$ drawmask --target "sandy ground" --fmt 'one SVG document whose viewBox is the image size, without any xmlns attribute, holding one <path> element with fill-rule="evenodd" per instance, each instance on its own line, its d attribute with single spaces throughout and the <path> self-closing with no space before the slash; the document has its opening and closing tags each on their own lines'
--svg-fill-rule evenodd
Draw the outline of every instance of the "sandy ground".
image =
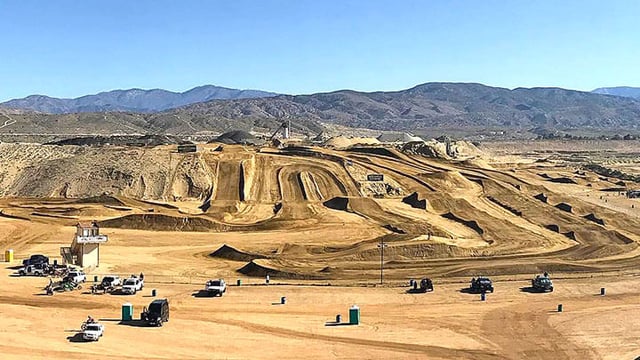
<svg viewBox="0 0 640 360">
<path fill-rule="evenodd" d="M 640 295 L 635 291 L 640 283 L 637 277 L 555 280 L 555 293 L 538 294 L 524 292 L 527 281 L 496 282 L 496 293 L 487 295 L 487 301 L 481 302 L 479 296 L 460 292 L 466 284 L 437 284 L 434 293 L 409 295 L 406 288 L 268 285 L 232 287 L 222 298 L 197 297 L 200 286 L 183 284 L 149 284 L 143 292 L 133 296 L 93 295 L 79 291 L 46 296 L 41 291 L 46 279 L 10 277 L 11 270 L 3 270 L 0 282 L 3 292 L 0 298 L 0 314 L 3 319 L 0 335 L 0 350 L 5 360 L 29 356 L 66 359 L 91 358 L 210 359 L 246 359 L 253 358 L 298 359 L 302 356 L 318 359 L 354 358 L 505 359 L 632 359 L 640 354 L 637 339 L 640 334 Z M 170 322 L 160 328 L 141 327 L 136 323 L 120 324 L 120 304 L 127 302 L 133 303 L 135 315 L 153 299 L 149 296 L 151 287 L 156 288 L 159 296 L 168 298 L 171 304 Z M 106 328 L 104 337 L 97 343 L 81 343 L 76 335 L 81 322 L 89 314 L 103 322 Z M 340 313 L 344 323 L 348 318 L 348 308 L 355 303 L 361 308 L 361 324 L 357 326 L 327 326 Z M 607 296 L 598 296 L 601 285 L 607 287 Z M 287 296 L 286 305 L 279 305 L 280 296 Z M 561 302 L 565 311 L 557 314 L 556 309 Z"/>
</svg>

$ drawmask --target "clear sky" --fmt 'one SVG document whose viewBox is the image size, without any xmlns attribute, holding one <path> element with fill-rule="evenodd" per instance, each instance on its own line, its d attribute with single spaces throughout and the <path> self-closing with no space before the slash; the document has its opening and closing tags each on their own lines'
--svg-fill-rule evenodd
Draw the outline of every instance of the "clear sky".
<svg viewBox="0 0 640 360">
<path fill-rule="evenodd" d="M 137 0 L 0 0 L 0 101 L 35 94 L 44 94 L 57 97 L 72 97 L 119 88 L 161 88 L 181 92 L 197 85 L 211 84 L 235 88 L 251 88 L 294 94 L 349 89 L 368 91 L 397 90 L 432 81 L 473 82 L 505 87 L 557 86 L 582 90 L 619 85 L 640 86 L 640 0 L 538 0 L 534 1 L 450 0 L 226 0 L 193 1 Z"/>
</svg>

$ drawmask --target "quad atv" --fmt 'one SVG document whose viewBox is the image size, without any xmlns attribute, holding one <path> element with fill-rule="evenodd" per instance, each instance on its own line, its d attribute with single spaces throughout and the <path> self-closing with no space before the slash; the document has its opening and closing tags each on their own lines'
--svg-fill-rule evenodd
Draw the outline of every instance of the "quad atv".
<svg viewBox="0 0 640 360">
<path fill-rule="evenodd" d="M 64 291 L 72 291 L 76 289 L 80 290 L 82 289 L 82 285 L 73 281 L 68 280 L 60 283 L 60 288 Z"/>
</svg>

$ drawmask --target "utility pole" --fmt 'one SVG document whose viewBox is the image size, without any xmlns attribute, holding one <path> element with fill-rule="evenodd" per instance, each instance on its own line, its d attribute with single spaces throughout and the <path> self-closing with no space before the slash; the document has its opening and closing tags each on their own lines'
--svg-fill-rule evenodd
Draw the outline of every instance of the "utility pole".
<svg viewBox="0 0 640 360">
<path fill-rule="evenodd" d="M 383 282 L 383 274 L 384 254 L 384 248 L 388 245 L 384 243 L 384 239 L 385 238 L 381 237 L 380 242 L 381 243 L 376 246 L 379 247 L 381 251 L 380 254 L 380 283 L 382 286 Z"/>
</svg>

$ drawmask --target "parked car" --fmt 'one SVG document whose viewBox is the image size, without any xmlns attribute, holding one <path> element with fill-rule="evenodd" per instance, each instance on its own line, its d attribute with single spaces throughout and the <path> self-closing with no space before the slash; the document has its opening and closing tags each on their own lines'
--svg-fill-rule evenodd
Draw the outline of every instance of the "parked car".
<svg viewBox="0 0 640 360">
<path fill-rule="evenodd" d="M 18 272 L 20 276 L 32 275 L 33 276 L 43 276 L 48 273 L 49 273 L 49 269 L 48 265 L 43 263 L 38 263 L 40 264 L 29 265 L 22 267 Z"/>
<path fill-rule="evenodd" d="M 103 277 L 101 283 L 92 285 L 91 289 L 92 293 L 97 293 L 101 291 L 105 293 L 114 291 L 116 287 L 121 285 L 121 280 L 119 276 L 112 275 L 108 275 Z"/>
<path fill-rule="evenodd" d="M 226 291 L 226 284 L 224 280 L 222 279 L 214 279 L 216 280 L 211 280 L 207 281 L 205 285 L 205 289 L 207 293 L 213 296 L 222 296 Z"/>
<path fill-rule="evenodd" d="M 47 256 L 39 254 L 33 254 L 35 255 L 31 255 L 29 259 L 24 259 L 22 263 L 25 266 L 30 265 L 45 264 L 49 264 L 49 259 Z"/>
<path fill-rule="evenodd" d="M 136 292 L 142 290 L 144 286 L 144 282 L 143 279 L 134 276 L 125 280 L 122 286 L 122 292 L 125 294 L 136 294 Z"/>
<path fill-rule="evenodd" d="M 74 271 L 69 271 L 67 275 L 64 277 L 63 281 L 68 281 L 78 283 L 82 282 L 86 282 L 86 274 L 81 270 L 72 270 Z"/>
<path fill-rule="evenodd" d="M 433 283 L 431 279 L 429 278 L 422 278 L 419 285 L 419 291 L 422 292 L 429 292 L 434 290 Z"/>
<path fill-rule="evenodd" d="M 84 330 L 82 332 L 82 337 L 84 340 L 91 341 L 98 341 L 100 337 L 102 337 L 104 333 L 104 325 L 95 322 L 93 323 L 89 323 L 84 326 Z"/>
<path fill-rule="evenodd" d="M 545 292 L 550 291 L 548 292 L 553 292 L 554 288 L 553 283 L 549 276 L 545 273 L 544 275 L 537 275 L 533 280 L 532 278 L 532 283 L 531 287 L 534 291 Z"/>
<path fill-rule="evenodd" d="M 145 307 L 141 315 L 141 319 L 149 325 L 156 326 L 162 326 L 163 323 L 169 321 L 169 304 L 167 299 L 156 299 L 151 302 L 148 308 Z"/>
<path fill-rule="evenodd" d="M 489 278 L 480 276 L 481 277 L 474 278 L 471 280 L 470 289 L 469 287 L 470 292 L 475 293 L 494 292 L 494 288 L 493 287 L 492 282 Z"/>
<path fill-rule="evenodd" d="M 122 281 L 119 276 L 115 275 L 108 275 L 103 277 L 101 283 L 102 285 L 111 286 L 118 286 L 122 285 Z"/>
</svg>

